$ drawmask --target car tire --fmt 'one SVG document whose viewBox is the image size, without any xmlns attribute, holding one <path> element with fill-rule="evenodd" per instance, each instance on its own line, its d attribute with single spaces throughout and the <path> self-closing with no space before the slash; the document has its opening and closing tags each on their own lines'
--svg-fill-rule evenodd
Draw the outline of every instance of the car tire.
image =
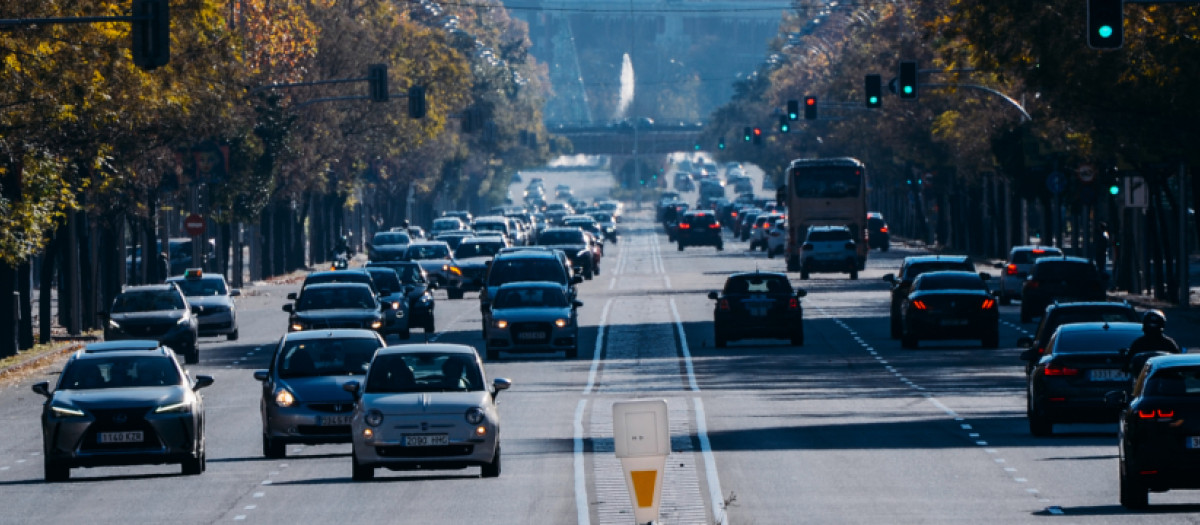
<svg viewBox="0 0 1200 525">
<path fill-rule="evenodd" d="M 1046 437 L 1053 434 L 1053 422 L 1041 412 L 1036 404 L 1030 402 L 1027 415 L 1030 432 L 1034 437 Z"/>
<path fill-rule="evenodd" d="M 1024 300 L 1020 310 L 1020 323 L 1028 323 L 1032 322 L 1032 315 L 1025 306 Z"/>
<path fill-rule="evenodd" d="M 462 299 L 465 293 L 461 290 L 453 289 L 447 289 L 448 298 L 453 300 L 458 299 Z"/>
<path fill-rule="evenodd" d="M 499 445 L 497 445 L 496 451 L 492 461 L 489 463 L 481 466 L 481 477 L 486 478 L 495 478 L 500 476 L 501 472 L 501 449 Z"/>
<path fill-rule="evenodd" d="M 849 273 L 849 278 L 852 280 L 857 280 L 858 278 L 858 271 L 856 268 L 852 268 Z"/>
<path fill-rule="evenodd" d="M 407 328 L 397 333 L 397 335 L 401 339 L 407 340 L 411 338 L 411 329 Z"/>
<path fill-rule="evenodd" d="M 578 357 L 578 346 L 574 345 L 565 351 L 565 357 L 568 359 L 573 359 Z"/>
<path fill-rule="evenodd" d="M 375 468 L 371 466 L 359 465 L 356 454 L 352 452 L 352 479 L 355 481 L 370 481 L 374 479 L 375 472 Z"/>
<path fill-rule="evenodd" d="M 1138 510 L 1145 509 L 1149 505 L 1147 488 L 1131 476 L 1125 474 L 1130 469 L 1124 465 L 1124 460 L 1120 465 L 1120 484 L 1119 488 L 1120 496 L 1120 504 L 1124 507 L 1131 510 Z"/>
<path fill-rule="evenodd" d="M 280 440 L 273 439 L 264 433 L 262 437 L 262 452 L 264 456 L 269 459 L 278 459 L 286 457 L 286 443 Z"/>
<path fill-rule="evenodd" d="M 240 330 L 236 329 L 234 331 L 228 334 L 227 335 L 227 340 L 230 341 L 235 341 L 239 339 L 239 331 Z"/>
<path fill-rule="evenodd" d="M 714 343 L 717 348 L 726 348 L 728 343 L 727 338 L 721 334 L 717 333 L 718 334 L 714 334 Z"/>
<path fill-rule="evenodd" d="M 790 342 L 792 346 L 804 346 L 804 334 L 802 329 L 792 334 Z"/>
<path fill-rule="evenodd" d="M 190 348 L 185 354 L 185 364 L 198 364 L 200 360 L 199 355 L 199 349 L 197 343 L 193 343 Z"/>
<path fill-rule="evenodd" d="M 902 325 L 900 321 L 899 315 L 893 312 L 890 317 L 890 339 L 900 339 L 902 335 Z"/>
<path fill-rule="evenodd" d="M 720 243 L 719 241 L 719 243 L 715 245 L 717 251 L 723 251 L 723 243 Z"/>
<path fill-rule="evenodd" d="M 44 457 L 44 480 L 47 482 L 58 482 L 70 480 L 70 467 Z"/>
<path fill-rule="evenodd" d="M 181 464 L 181 473 L 184 475 L 200 475 L 205 469 L 205 455 L 203 451 L 195 457 L 191 457 L 184 460 Z"/>
<path fill-rule="evenodd" d="M 800 278 L 803 280 L 808 280 L 810 275 L 808 271 L 801 268 L 800 273 Z"/>
<path fill-rule="evenodd" d="M 431 315 L 424 325 L 423 330 L 426 334 L 430 334 L 436 332 L 435 318 Z"/>
<path fill-rule="evenodd" d="M 880 251 L 883 252 L 887 252 L 889 249 L 889 245 L 887 242 L 880 247 Z"/>
<path fill-rule="evenodd" d="M 767 252 L 767 257 L 768 259 L 772 259 L 776 256 L 775 250 L 772 250 L 768 249 Z"/>
<path fill-rule="evenodd" d="M 919 339 L 915 335 L 907 334 L 903 334 L 901 338 L 901 344 L 902 348 L 909 349 L 915 349 L 919 348 Z"/>
<path fill-rule="evenodd" d="M 677 251 L 681 251 L 680 252 L 684 251 L 684 245 L 681 241 L 680 243 L 677 243 Z"/>
<path fill-rule="evenodd" d="M 597 263 L 597 265 L 594 265 L 593 271 L 593 275 L 596 276 L 600 275 L 600 268 Z"/>
</svg>

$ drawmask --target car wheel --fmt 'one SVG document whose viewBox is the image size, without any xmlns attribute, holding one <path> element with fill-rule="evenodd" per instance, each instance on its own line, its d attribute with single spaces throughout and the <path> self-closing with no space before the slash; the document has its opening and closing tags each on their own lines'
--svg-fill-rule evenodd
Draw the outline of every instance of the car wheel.
<svg viewBox="0 0 1200 525">
<path fill-rule="evenodd" d="M 228 334 L 227 335 L 227 340 L 230 341 L 235 341 L 239 339 L 239 331 L 240 330 L 236 329 L 234 331 Z"/>
<path fill-rule="evenodd" d="M 776 254 L 775 250 L 772 250 L 768 249 L 767 252 L 767 257 L 768 259 L 772 259 L 774 258 Z"/>
<path fill-rule="evenodd" d="M 717 348 L 723 348 L 727 347 L 727 339 L 721 334 L 718 333 L 714 335 L 714 343 Z"/>
<path fill-rule="evenodd" d="M 435 318 L 431 315 L 424 325 L 423 329 L 426 334 L 434 333 L 436 331 L 435 324 Z"/>
<path fill-rule="evenodd" d="M 199 349 L 197 343 L 193 343 L 190 348 L 185 354 L 185 364 L 195 364 L 199 363 Z"/>
<path fill-rule="evenodd" d="M 684 251 L 684 244 L 682 243 L 678 243 L 677 246 L 677 251 L 681 251 L 680 252 Z"/>
<path fill-rule="evenodd" d="M 265 457 L 271 459 L 277 459 L 286 457 L 286 443 L 280 440 L 273 439 L 264 433 L 262 437 L 262 452 Z"/>
<path fill-rule="evenodd" d="M 1125 474 L 1130 469 L 1121 462 L 1120 483 L 1120 504 L 1124 507 L 1132 510 L 1145 509 L 1148 505 L 1148 491 L 1145 486 L 1133 477 Z"/>
<path fill-rule="evenodd" d="M 807 270 L 801 269 L 800 274 L 800 279 L 805 280 L 809 279 L 809 273 Z"/>
<path fill-rule="evenodd" d="M 596 275 L 600 275 L 600 267 L 597 265 L 595 265 L 593 270 L 593 274 Z"/>
<path fill-rule="evenodd" d="M 184 460 L 181 464 L 181 471 L 183 475 L 200 475 L 204 469 L 204 458 L 203 451 L 195 457 L 190 457 Z"/>
<path fill-rule="evenodd" d="M 857 269 L 851 269 L 849 273 L 849 278 L 852 280 L 857 280 L 858 278 L 858 273 Z"/>
<path fill-rule="evenodd" d="M 902 348 L 909 349 L 915 349 L 919 347 L 919 339 L 915 335 L 907 334 L 903 334 L 901 340 L 901 344 Z"/>
<path fill-rule="evenodd" d="M 1032 321 L 1032 316 L 1026 307 L 1023 300 L 1020 312 L 1020 322 L 1024 323 L 1028 323 Z"/>
<path fill-rule="evenodd" d="M 501 449 L 499 445 L 497 445 L 496 451 L 492 461 L 488 464 L 482 465 L 481 472 L 481 477 L 486 478 L 495 478 L 500 476 L 501 472 Z"/>
<path fill-rule="evenodd" d="M 576 345 L 571 347 L 565 351 L 565 357 L 569 359 L 578 358 L 578 346 Z"/>
<path fill-rule="evenodd" d="M 899 317 L 896 313 L 892 313 L 890 320 L 890 339 L 899 339 L 902 335 L 902 326 Z"/>
<path fill-rule="evenodd" d="M 1053 434 L 1053 422 L 1044 414 L 1036 403 L 1031 402 L 1028 411 L 1028 420 L 1030 432 L 1034 437 L 1045 437 Z"/>
<path fill-rule="evenodd" d="M 359 465 L 356 454 L 352 452 L 352 479 L 355 481 L 370 481 L 374 479 L 375 469 L 371 466 Z"/>
<path fill-rule="evenodd" d="M 47 482 L 54 482 L 67 481 L 70 477 L 70 468 L 64 465 L 49 459 L 50 458 L 44 458 L 44 480 Z"/>
<path fill-rule="evenodd" d="M 791 346 L 804 346 L 804 334 L 802 329 L 795 332 L 791 337 Z"/>
<path fill-rule="evenodd" d="M 465 293 L 461 290 L 451 289 L 447 289 L 448 299 L 462 299 Z"/>
<path fill-rule="evenodd" d="M 880 247 L 880 251 L 885 252 L 887 252 L 889 249 L 889 244 L 885 243 Z"/>
<path fill-rule="evenodd" d="M 397 333 L 397 335 L 401 339 L 402 339 L 406 340 L 411 338 L 411 329 L 407 328 Z"/>
</svg>

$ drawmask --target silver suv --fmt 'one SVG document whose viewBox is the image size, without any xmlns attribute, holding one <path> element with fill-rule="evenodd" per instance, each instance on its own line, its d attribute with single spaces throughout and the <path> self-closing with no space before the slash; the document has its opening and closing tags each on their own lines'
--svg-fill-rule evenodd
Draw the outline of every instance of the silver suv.
<svg viewBox="0 0 1200 525">
<path fill-rule="evenodd" d="M 809 226 L 802 248 L 800 272 L 802 279 L 808 279 L 810 274 L 814 272 L 848 272 L 851 280 L 858 278 L 856 245 L 852 234 L 846 226 Z"/>
</svg>

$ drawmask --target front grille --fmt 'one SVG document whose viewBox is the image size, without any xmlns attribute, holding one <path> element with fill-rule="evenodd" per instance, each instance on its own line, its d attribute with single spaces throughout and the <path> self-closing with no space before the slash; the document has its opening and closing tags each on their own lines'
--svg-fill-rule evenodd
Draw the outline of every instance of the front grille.
<svg viewBox="0 0 1200 525">
<path fill-rule="evenodd" d="M 382 457 L 397 458 L 422 458 L 467 456 L 473 453 L 474 445 L 448 445 L 444 446 L 418 447 L 384 446 L 379 446 L 375 448 L 377 454 Z"/>
<path fill-rule="evenodd" d="M 225 313 L 229 312 L 229 308 L 225 306 L 204 306 L 204 312 L 200 314 L 201 317 Z"/>
<path fill-rule="evenodd" d="M 298 425 L 297 429 L 300 434 L 310 436 L 332 436 L 349 435 L 351 432 L 351 427 L 348 425 L 332 425 L 328 426 L 306 425 Z"/>
<path fill-rule="evenodd" d="M 367 328 L 368 326 L 366 322 L 355 320 L 350 320 L 336 319 L 332 320 L 314 319 L 307 322 L 309 329 L 330 329 L 353 328 Z"/>
<path fill-rule="evenodd" d="M 95 418 L 94 422 L 89 426 L 80 446 L 81 450 L 87 452 L 120 451 L 125 450 L 158 449 L 161 445 L 153 426 L 145 420 L 145 415 L 154 407 L 136 407 L 117 409 L 98 409 L 90 411 Z M 102 443 L 98 442 L 98 434 L 108 432 L 127 432 L 130 431 L 143 431 L 143 438 L 142 442 Z"/>
<path fill-rule="evenodd" d="M 122 331 L 127 334 L 133 336 L 143 336 L 156 337 L 164 335 L 172 329 L 176 324 L 173 320 L 172 322 L 163 324 L 132 324 L 127 322 L 121 323 Z"/>
<path fill-rule="evenodd" d="M 343 403 L 310 403 L 306 405 L 310 410 L 328 413 L 340 414 L 352 412 L 354 408 L 354 404 L 350 402 Z"/>
<path fill-rule="evenodd" d="M 550 341 L 552 327 L 551 323 L 541 322 L 521 322 L 512 324 L 510 329 L 514 343 L 519 344 L 544 344 Z M 522 335 L 527 333 L 540 333 L 541 337 L 531 338 L 527 338 Z"/>
</svg>

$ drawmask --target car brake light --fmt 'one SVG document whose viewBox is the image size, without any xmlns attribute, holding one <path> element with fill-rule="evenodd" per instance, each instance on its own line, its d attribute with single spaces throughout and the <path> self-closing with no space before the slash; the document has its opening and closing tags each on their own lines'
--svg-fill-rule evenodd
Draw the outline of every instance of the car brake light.
<svg viewBox="0 0 1200 525">
<path fill-rule="evenodd" d="M 982 304 L 982 309 L 990 309 L 994 307 L 995 305 L 995 301 L 991 299 L 985 299 Z"/>
<path fill-rule="evenodd" d="M 925 310 L 928 308 L 927 307 L 924 302 L 919 300 L 915 300 L 911 303 L 916 309 L 921 310 Z"/>
<path fill-rule="evenodd" d="M 1139 409 L 1138 414 L 1139 418 L 1144 419 L 1169 418 L 1173 418 L 1174 414 L 1173 410 L 1156 409 L 1146 410 Z"/>
<path fill-rule="evenodd" d="M 718 308 L 719 310 L 728 311 L 730 308 L 729 303 L 727 299 L 720 299 L 718 303 Z"/>
<path fill-rule="evenodd" d="M 718 229 L 721 227 L 720 223 L 717 223 L 715 222 L 709 225 L 710 230 L 711 229 Z"/>
<path fill-rule="evenodd" d="M 886 226 L 884 226 L 879 229 L 880 233 L 888 233 L 888 227 Z"/>
<path fill-rule="evenodd" d="M 797 298 L 793 297 L 789 299 L 789 301 L 788 308 L 791 310 L 795 310 L 799 309 L 799 301 Z"/>
<path fill-rule="evenodd" d="M 1037 254 L 1041 254 L 1045 253 L 1045 250 L 1041 249 L 1036 249 L 1032 250 L 1032 253 Z"/>
<path fill-rule="evenodd" d="M 1047 376 L 1077 376 L 1079 373 L 1079 369 L 1066 367 L 1058 364 L 1050 364 L 1045 368 L 1044 373 Z"/>
<path fill-rule="evenodd" d="M 678 224 L 679 229 L 690 229 L 690 224 L 688 223 L 682 222 Z"/>
<path fill-rule="evenodd" d="M 731 217 L 736 218 L 738 215 L 739 214 L 735 211 L 734 211 L 732 212 L 731 213 Z"/>
<path fill-rule="evenodd" d="M 1017 275 L 1018 271 L 1018 270 L 1015 264 L 1008 264 L 1006 268 L 1006 274 L 1009 275 Z"/>
<path fill-rule="evenodd" d="M 1044 355 L 1045 353 L 1045 348 L 1043 347 L 1039 347 L 1038 346 L 1037 351 L 1039 355 Z"/>
</svg>

